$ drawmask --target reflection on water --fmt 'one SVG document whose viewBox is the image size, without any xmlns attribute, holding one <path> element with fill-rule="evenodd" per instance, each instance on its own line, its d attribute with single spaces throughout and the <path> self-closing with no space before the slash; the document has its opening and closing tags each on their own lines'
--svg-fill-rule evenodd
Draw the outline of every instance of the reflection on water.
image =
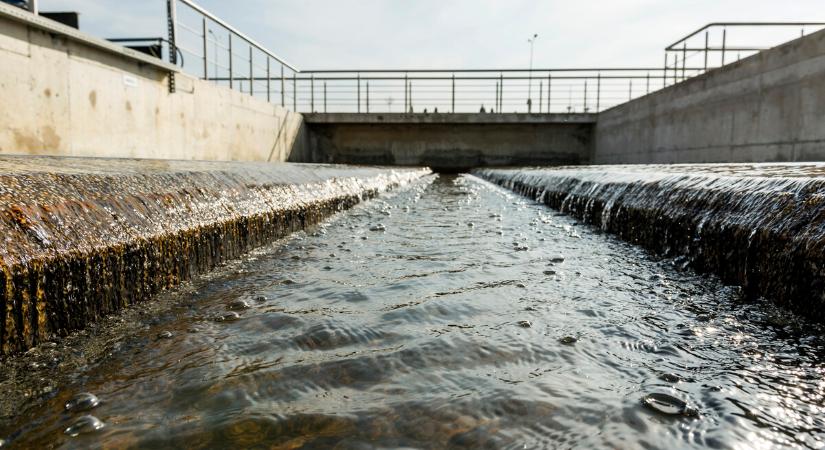
<svg viewBox="0 0 825 450">
<path fill-rule="evenodd" d="M 28 414 L 4 434 L 11 445 L 23 447 L 190 448 L 527 448 L 584 446 L 630 448 L 676 448 L 703 445 L 715 448 L 820 447 L 824 436 L 822 339 L 803 321 L 764 304 L 743 303 L 735 289 L 650 257 L 638 249 L 471 176 L 435 178 L 335 217 L 310 235 L 299 235 L 202 284 L 165 317 L 155 318 L 142 334 L 128 338 L 112 356 L 86 371 L 41 408 Z M 67 401 L 90 401 L 82 392 L 94 393 L 101 402 L 85 412 L 66 411 Z M 76 438 L 64 432 L 86 414 L 106 425 L 87 419 Z"/>
</svg>

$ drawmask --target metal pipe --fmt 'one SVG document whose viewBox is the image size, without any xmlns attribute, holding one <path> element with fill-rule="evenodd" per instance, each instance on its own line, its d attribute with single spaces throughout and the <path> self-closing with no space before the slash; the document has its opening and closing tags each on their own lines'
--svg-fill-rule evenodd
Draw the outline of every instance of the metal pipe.
<svg viewBox="0 0 825 450">
<path fill-rule="evenodd" d="M 597 91 L 596 108 L 596 112 L 598 113 L 600 109 L 600 85 L 601 77 L 600 73 L 597 73 Z M 585 82 L 585 99 L 586 97 L 586 80 Z"/>
<path fill-rule="evenodd" d="M 249 50 L 249 78 L 250 76 L 249 83 L 249 93 L 252 97 L 254 94 L 254 81 L 253 76 L 254 78 L 253 57 L 253 49 L 250 45 Z"/>
<path fill-rule="evenodd" d="M 357 112 L 360 113 L 361 104 L 360 95 L 360 91 L 361 87 L 360 82 L 360 74 L 357 74 Z"/>
<path fill-rule="evenodd" d="M 539 92 L 539 109 L 538 111 L 540 115 L 542 113 L 543 97 L 543 83 L 540 79 Z"/>
<path fill-rule="evenodd" d="M 31 13 L 36 15 L 39 14 L 39 4 L 38 0 L 29 0 L 28 3 L 28 9 Z"/>
<path fill-rule="evenodd" d="M 650 90 L 650 75 L 648 72 L 646 79 L 646 94 L 649 94 Z"/>
<path fill-rule="evenodd" d="M 266 72 L 267 76 L 266 84 L 267 98 L 267 102 L 271 102 L 271 68 L 270 61 L 271 63 L 271 58 L 267 56 Z"/>
<path fill-rule="evenodd" d="M 278 56 L 271 52 L 251 38 L 236 29 L 230 25 L 191 0 L 172 0 L 175 1 L 179 1 L 184 4 L 185 4 L 197 12 L 224 28 L 232 34 L 234 34 L 251 45 L 257 48 L 264 53 L 288 67 L 292 70 L 297 72 L 299 70 Z"/>
<path fill-rule="evenodd" d="M 326 81 L 324 81 L 323 86 L 323 97 L 324 113 L 328 112 L 327 111 L 327 85 Z"/>
<path fill-rule="evenodd" d="M 587 92 L 588 84 L 587 86 L 587 81 L 585 78 L 584 83 L 584 97 L 583 102 L 584 100 L 583 108 L 583 112 L 587 113 Z"/>
<path fill-rule="evenodd" d="M 495 85 L 496 89 L 495 90 L 495 94 L 494 107 L 497 111 L 498 110 L 499 98 L 499 85 L 498 80 Z"/>
<path fill-rule="evenodd" d="M 408 110 L 408 76 L 405 72 L 404 79 L 404 108 L 403 112 L 406 113 Z"/>
<path fill-rule="evenodd" d="M 725 64 L 725 57 L 726 37 L 726 28 L 723 28 L 722 46 L 721 61 L 721 65 L 724 66 Z"/>
<path fill-rule="evenodd" d="M 207 43 L 207 22 L 205 16 L 202 20 L 202 35 L 203 41 L 202 39 L 203 61 L 203 79 L 208 80 L 208 66 Z"/>
<path fill-rule="evenodd" d="M 667 71 L 668 67 L 667 62 L 668 52 L 666 49 L 664 57 L 665 61 L 664 60 L 663 77 L 663 88 L 667 86 Z"/>
<path fill-rule="evenodd" d="M 455 114 L 455 75 L 453 72 L 452 79 L 452 88 L 451 107 L 451 112 Z"/>
<path fill-rule="evenodd" d="M 708 52 L 709 42 L 709 33 L 707 30 L 705 33 L 705 38 L 704 59 L 704 71 L 707 71 L 708 63 L 708 56 L 709 50 Z"/>
<path fill-rule="evenodd" d="M 280 68 L 281 74 L 280 86 L 281 96 L 281 106 L 285 108 L 285 85 L 284 70 L 284 66 L 282 63 Z"/>
<path fill-rule="evenodd" d="M 685 73 L 686 55 L 686 43 L 683 44 L 682 59 L 682 79 L 684 82 L 685 77 Z"/>
<path fill-rule="evenodd" d="M 552 90 L 551 91 L 552 73 L 548 73 L 548 79 L 547 100 L 547 113 L 551 113 L 551 102 Z"/>
<path fill-rule="evenodd" d="M 310 80 L 311 93 L 310 104 L 310 113 L 314 113 L 315 112 L 314 105 L 314 76 L 312 76 Z"/>
<path fill-rule="evenodd" d="M 296 72 L 293 72 L 293 111 L 297 113 L 297 99 L 298 95 L 297 88 L 297 79 Z"/>
<path fill-rule="evenodd" d="M 370 104 L 369 95 L 369 83 L 367 80 L 366 85 L 366 113 L 369 113 Z"/>
<path fill-rule="evenodd" d="M 628 100 L 629 102 L 632 98 L 632 80 L 633 79 L 629 80 L 629 96 Z"/>
<path fill-rule="evenodd" d="M 503 73 L 500 72 L 499 79 L 499 86 L 500 84 L 499 93 L 499 102 L 498 109 L 500 113 L 502 112 L 503 104 Z"/>
<path fill-rule="evenodd" d="M 233 63 L 232 40 L 232 34 L 228 34 L 228 45 L 229 63 L 228 61 L 229 69 L 229 86 L 231 90 L 234 84 L 233 75 L 234 74 L 233 69 Z"/>
</svg>

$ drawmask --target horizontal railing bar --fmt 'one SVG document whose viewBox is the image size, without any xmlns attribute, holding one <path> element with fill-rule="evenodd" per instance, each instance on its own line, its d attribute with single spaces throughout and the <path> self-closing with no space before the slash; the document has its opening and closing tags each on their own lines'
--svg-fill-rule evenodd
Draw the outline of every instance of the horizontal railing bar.
<svg viewBox="0 0 825 450">
<path fill-rule="evenodd" d="M 589 72 L 637 71 L 661 71 L 663 67 L 649 68 L 625 68 L 610 67 L 606 68 L 551 68 L 519 69 L 403 69 L 397 69 L 387 70 L 379 69 L 347 70 L 303 70 L 299 73 L 309 74 L 328 73 L 476 73 L 483 72 L 496 73 L 519 72 Z"/>
<path fill-rule="evenodd" d="M 304 77 L 295 77 L 294 80 L 298 82 L 323 81 L 369 81 L 376 80 L 387 81 L 392 80 L 401 81 L 405 80 L 412 81 L 442 81 L 453 80 L 452 77 L 362 77 L 358 78 L 354 77 L 316 77 L 312 78 Z M 643 75 L 625 76 L 612 76 L 583 75 L 579 76 L 555 76 L 551 78 L 554 80 L 570 80 L 574 79 L 585 80 L 594 80 L 599 79 L 603 80 L 624 79 L 628 80 L 635 79 L 645 80 L 649 77 Z M 535 84 L 546 78 L 524 76 L 516 77 L 490 77 L 455 77 L 455 81 L 466 80 L 488 80 L 492 81 L 504 79 L 504 81 L 513 80 L 533 80 Z M 256 80 L 266 80 L 266 77 L 255 77 Z M 271 77 L 270 80 L 280 80 L 280 77 Z M 687 70 L 698 71 L 703 69 L 684 69 Z M 655 77 L 662 77 L 661 73 L 655 75 Z M 652 73 L 650 77 L 652 80 L 654 76 Z M 238 77 L 234 77 L 234 79 L 243 79 Z M 288 78 L 293 81 L 293 76 Z M 669 69 L 670 72 L 675 69 Z"/>
<path fill-rule="evenodd" d="M 216 16 L 190 0 L 178 0 L 222 27 L 231 32 L 245 41 L 249 44 L 257 48 L 261 51 L 279 62 L 294 71 L 299 72 L 297 68 L 287 62 L 264 47 L 256 41 L 233 27 Z"/>
</svg>

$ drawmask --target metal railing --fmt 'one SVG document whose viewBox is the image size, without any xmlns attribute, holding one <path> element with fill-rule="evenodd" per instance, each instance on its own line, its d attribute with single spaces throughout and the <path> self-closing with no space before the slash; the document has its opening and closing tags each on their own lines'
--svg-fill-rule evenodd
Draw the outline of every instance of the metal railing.
<svg viewBox="0 0 825 450">
<path fill-rule="evenodd" d="M 825 27 L 824 22 L 714 22 L 706 25 L 678 40 L 665 48 L 664 71 L 670 71 L 673 78 L 683 80 L 689 76 L 685 68 L 687 64 L 700 65 L 704 71 L 719 67 L 796 38 Z M 775 30 L 769 36 L 762 32 L 767 28 Z M 699 57 L 698 61 L 687 61 Z"/>
<path fill-rule="evenodd" d="M 798 36 L 771 36 L 771 41 L 754 44 L 752 31 L 767 27 L 796 30 L 801 35 L 825 27 L 824 22 L 730 22 L 709 24 L 665 47 L 665 66 L 657 68 L 486 69 L 336 70 L 315 70 L 301 71 L 213 14 L 189 0 L 167 0 L 169 41 L 168 59 L 171 63 L 181 65 L 186 72 L 300 112 L 354 112 L 457 113 L 468 112 L 567 113 L 598 112 L 682 81 L 733 61 L 732 53 L 739 59 Z M 734 29 L 749 42 L 746 46 L 732 37 L 728 29 Z M 169 87 L 174 91 L 174 76 Z M 184 53 L 189 64 L 183 65 Z"/>
<path fill-rule="evenodd" d="M 675 82 L 663 68 L 590 68 L 586 69 L 542 69 L 386 70 L 320 70 L 302 71 L 291 79 L 296 97 L 293 106 L 299 112 L 466 113 L 471 112 L 566 113 L 598 112 L 659 89 Z M 702 70 L 698 68 L 689 68 L 692 72 Z"/>
<path fill-rule="evenodd" d="M 288 93 L 286 79 L 298 73 L 298 69 L 251 38 L 216 16 L 190 0 L 167 0 L 167 17 L 169 45 L 178 51 L 168 51 L 169 62 L 178 64 L 177 53 L 190 55 L 192 60 L 200 62 L 198 68 L 184 67 L 188 72 L 192 72 L 204 79 L 226 84 L 230 88 L 236 89 L 285 106 L 295 97 L 295 92 Z M 170 88 L 174 90 L 174 83 Z"/>
</svg>

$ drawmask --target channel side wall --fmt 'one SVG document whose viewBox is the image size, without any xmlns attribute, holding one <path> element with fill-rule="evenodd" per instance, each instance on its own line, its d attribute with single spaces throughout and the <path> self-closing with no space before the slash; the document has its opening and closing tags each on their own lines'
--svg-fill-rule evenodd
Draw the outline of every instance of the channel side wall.
<svg viewBox="0 0 825 450">
<path fill-rule="evenodd" d="M 626 240 L 700 271 L 715 273 L 725 282 L 741 286 L 746 296 L 767 298 L 820 322 L 825 321 L 825 177 L 825 164 L 666 165 L 573 167 L 553 169 L 478 169 L 475 174 L 617 235 Z"/>
<path fill-rule="evenodd" d="M 428 166 L 440 171 L 466 171 L 473 167 L 494 166 L 587 164 L 591 150 L 592 134 L 595 114 L 427 114 L 373 113 L 369 114 L 318 113 L 304 115 L 310 138 L 305 152 L 292 152 L 292 161 L 413 166 Z"/>
<path fill-rule="evenodd" d="M 0 161 L 0 235 L 4 237 L 0 257 L 0 355 L 22 351 L 56 335 L 66 335 L 128 305 L 150 299 L 155 294 L 205 272 L 252 249 L 321 221 L 326 217 L 391 188 L 411 182 L 430 172 L 425 169 L 351 167 L 330 165 L 264 164 L 253 162 L 210 162 L 21 156 L 1 156 Z"/>
<path fill-rule="evenodd" d="M 592 162 L 598 164 L 738 162 L 813 161 L 825 160 L 825 31 L 821 31 L 754 55 L 742 60 L 600 113 L 595 130 Z"/>
<path fill-rule="evenodd" d="M 158 60 L 93 37 L 0 2 L 0 154 L 13 154 L 213 160 L 286 161 L 292 148 L 300 148 L 306 138 L 301 115 L 246 94 L 183 74 L 175 67 Z M 169 93 L 170 73 L 175 75 L 176 93 Z M 189 57 L 186 64 L 199 63 Z"/>
</svg>

